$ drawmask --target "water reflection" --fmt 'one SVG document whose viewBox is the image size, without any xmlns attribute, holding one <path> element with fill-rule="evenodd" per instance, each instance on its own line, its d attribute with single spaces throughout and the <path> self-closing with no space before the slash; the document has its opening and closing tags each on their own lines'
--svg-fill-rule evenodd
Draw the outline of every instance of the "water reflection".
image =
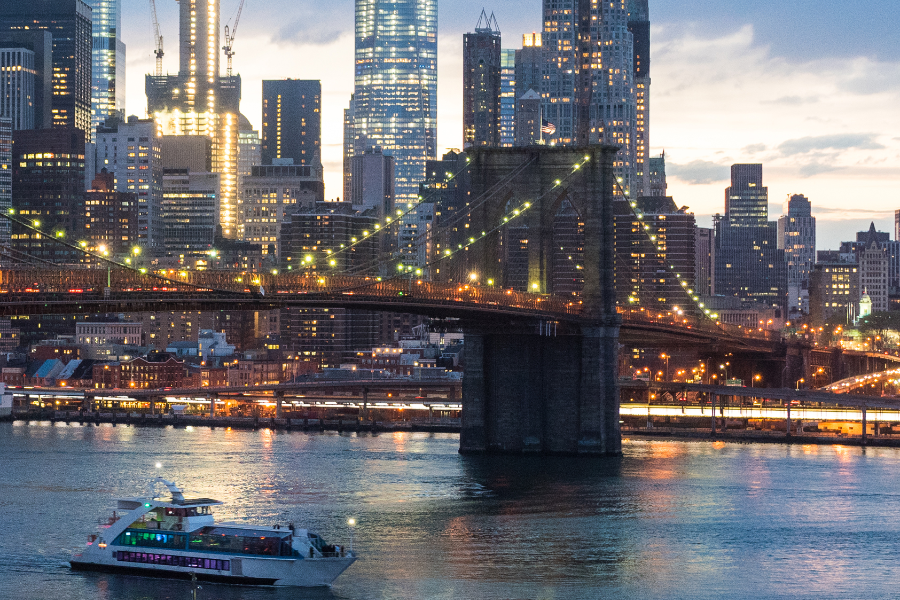
<svg viewBox="0 0 900 600">
<path fill-rule="evenodd" d="M 216 514 L 218 519 L 272 524 L 293 521 L 317 531 L 332 543 L 349 543 L 348 516 L 358 519 L 353 544 L 363 558 L 338 580 L 333 590 L 283 590 L 204 585 L 197 598 L 482 598 L 493 600 L 516 598 L 791 598 L 892 597 L 900 563 L 900 528 L 891 516 L 900 510 L 900 451 L 894 449 L 632 440 L 625 445 L 625 457 L 613 460 L 459 456 L 457 436 L 437 434 L 370 435 L 193 429 L 45 425 L 0 424 L 0 508 L 4 516 L 4 535 L 0 537 L 0 598 L 44 598 L 153 600 L 190 598 L 191 586 L 185 582 L 71 573 L 64 564 L 70 550 L 80 545 L 115 497 L 143 493 L 150 478 L 161 473 L 193 493 L 226 501 Z"/>
</svg>

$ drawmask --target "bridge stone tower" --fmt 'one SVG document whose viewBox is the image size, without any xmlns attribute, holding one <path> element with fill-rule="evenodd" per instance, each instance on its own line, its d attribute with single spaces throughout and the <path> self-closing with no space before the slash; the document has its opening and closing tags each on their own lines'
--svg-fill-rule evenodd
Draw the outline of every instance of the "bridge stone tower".
<svg viewBox="0 0 900 600">
<path fill-rule="evenodd" d="M 617 359 L 620 318 L 616 313 L 614 279 L 613 163 L 616 146 L 564 147 L 538 147 L 471 149 L 472 213 L 470 225 L 477 231 L 491 231 L 515 205 L 531 204 L 518 227 L 519 266 L 526 265 L 529 291 L 551 292 L 561 267 L 552 259 L 559 244 L 554 237 L 554 224 L 564 208 L 575 211 L 582 235 L 578 243 L 582 289 L 571 301 L 584 303 L 579 320 L 552 323 L 521 320 L 469 323 L 465 324 L 466 362 L 464 382 L 460 453 L 520 453 L 614 455 L 621 453 Z M 482 281 L 508 281 L 508 237 L 501 228 L 468 249 L 465 266 Z"/>
</svg>

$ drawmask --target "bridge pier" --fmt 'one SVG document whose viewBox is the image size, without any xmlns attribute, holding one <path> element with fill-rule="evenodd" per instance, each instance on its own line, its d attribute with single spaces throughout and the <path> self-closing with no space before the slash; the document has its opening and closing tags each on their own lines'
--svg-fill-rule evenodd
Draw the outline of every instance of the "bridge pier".
<svg viewBox="0 0 900 600">
<path fill-rule="evenodd" d="M 532 333 L 466 333 L 466 368 L 463 380 L 463 403 L 460 453 L 530 453 L 576 455 L 617 455 L 621 453 L 621 442 L 615 344 L 617 329 L 616 324 L 606 327 L 583 327 L 580 333 L 555 337 L 543 336 Z"/>
<path fill-rule="evenodd" d="M 554 292 L 553 222 L 565 199 L 577 210 L 584 224 L 582 311 L 577 319 L 553 323 L 552 329 L 542 323 L 482 323 L 465 327 L 465 365 L 460 453 L 521 453 L 605 455 L 621 455 L 621 442 L 618 383 L 618 339 L 621 320 L 616 311 L 615 277 L 614 174 L 613 163 L 617 150 L 613 145 L 557 148 L 535 147 L 472 150 L 471 191 L 474 198 L 520 172 L 512 191 L 479 209 L 474 219 L 493 224 L 508 210 L 509 197 L 538 198 L 522 221 L 529 228 L 526 281 L 516 281 L 510 273 L 504 273 L 497 258 L 504 255 L 499 233 L 490 237 L 468 255 L 467 268 L 483 277 L 545 294 Z"/>
<path fill-rule="evenodd" d="M 217 399 L 215 395 L 209 396 L 210 403 L 209 414 L 210 419 L 216 417 L 216 401 Z"/>
</svg>

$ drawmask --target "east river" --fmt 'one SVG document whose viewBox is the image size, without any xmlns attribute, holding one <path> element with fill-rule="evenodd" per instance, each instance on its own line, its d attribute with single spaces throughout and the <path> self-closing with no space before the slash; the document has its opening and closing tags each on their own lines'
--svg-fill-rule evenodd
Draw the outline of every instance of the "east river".
<svg viewBox="0 0 900 600">
<path fill-rule="evenodd" d="M 578 599 L 897 598 L 900 582 L 900 450 L 827 446 L 749 445 L 702 442 L 625 440 L 622 460 L 460 457 L 456 435 L 409 434 L 347 435 L 163 428 L 0 423 L 0 599 L 144 600 L 192 598 L 190 582 L 71 572 L 65 561 L 121 496 L 145 495 L 150 480 L 161 474 L 195 494 L 223 500 L 217 519 L 269 524 L 293 522 L 318 532 L 331 543 L 351 544 L 347 518 L 356 518 L 352 544 L 361 558 L 329 589 L 271 589 L 202 584 L 197 599 Z"/>
</svg>

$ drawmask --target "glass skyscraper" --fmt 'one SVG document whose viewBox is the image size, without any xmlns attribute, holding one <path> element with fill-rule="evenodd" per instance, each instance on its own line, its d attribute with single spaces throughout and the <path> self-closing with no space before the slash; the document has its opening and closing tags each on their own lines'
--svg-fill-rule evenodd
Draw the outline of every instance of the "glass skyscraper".
<svg viewBox="0 0 900 600">
<path fill-rule="evenodd" d="M 436 158 L 437 72 L 437 0 L 355 0 L 355 88 L 354 145 L 356 154 L 376 146 L 394 157 L 396 166 L 396 202 L 413 202 L 417 200 L 420 183 L 424 182 L 426 161 Z"/>
<path fill-rule="evenodd" d="M 121 31 L 121 0 L 88 0 L 92 10 L 92 81 L 91 104 L 91 128 L 93 133 L 109 117 L 117 115 L 124 119 L 125 101 L 125 62 L 126 46 L 120 39 Z"/>
<path fill-rule="evenodd" d="M 501 78 L 500 101 L 500 147 L 512 147 L 515 142 L 515 121 L 516 87 L 515 63 L 516 49 L 502 49 L 501 54 Z"/>
</svg>

